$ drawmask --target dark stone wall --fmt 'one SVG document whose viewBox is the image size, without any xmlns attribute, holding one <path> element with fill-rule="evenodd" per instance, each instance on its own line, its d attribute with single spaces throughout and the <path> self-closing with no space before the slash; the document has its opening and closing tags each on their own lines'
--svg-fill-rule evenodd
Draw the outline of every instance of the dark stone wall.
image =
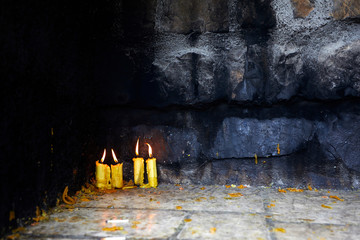
<svg viewBox="0 0 360 240">
<path fill-rule="evenodd" d="M 152 144 L 159 163 L 159 176 L 162 182 L 223 183 L 250 183 L 255 185 L 304 186 L 311 182 L 319 187 L 358 188 L 360 167 L 358 158 L 359 128 L 359 60 L 360 25 L 357 19 L 360 14 L 355 7 L 351 10 L 336 1 L 295 1 L 285 0 L 263 1 L 232 0 L 226 1 L 176 1 L 158 0 L 140 4 L 134 10 L 120 0 L 111 11 L 113 17 L 112 38 L 119 43 L 111 51 L 113 55 L 105 61 L 110 72 L 119 71 L 111 77 L 103 91 L 99 145 L 115 148 L 124 162 L 125 175 L 129 179 L 132 175 L 132 160 L 136 138 L 141 137 L 142 155 L 146 157 L 146 141 Z M 259 164 L 254 163 L 255 153 L 259 159 Z M 135 12 L 138 17 L 135 22 L 131 19 Z M 343 17 L 337 17 L 337 12 L 342 12 Z M 279 143 L 280 153 L 276 150 Z M 131 23 L 131 28 L 124 27 Z"/>
<path fill-rule="evenodd" d="M 45 210 L 54 205 L 67 184 L 72 192 L 87 180 L 94 168 L 88 164 L 95 144 L 94 137 L 96 124 L 95 87 L 95 79 L 92 69 L 94 53 L 93 49 L 94 41 L 90 36 L 97 30 L 93 19 L 97 15 L 89 10 L 97 10 L 87 1 L 73 3 L 69 1 L 53 2 L 3 1 L 0 13 L 0 74 L 1 78 L 0 89 L 0 143 L 1 161 L 0 174 L 2 179 L 0 186 L 0 225 L 2 234 L 10 226 L 25 222 L 35 215 L 36 205 Z M 16 219 L 9 222 L 9 212 L 14 210 Z"/>
</svg>

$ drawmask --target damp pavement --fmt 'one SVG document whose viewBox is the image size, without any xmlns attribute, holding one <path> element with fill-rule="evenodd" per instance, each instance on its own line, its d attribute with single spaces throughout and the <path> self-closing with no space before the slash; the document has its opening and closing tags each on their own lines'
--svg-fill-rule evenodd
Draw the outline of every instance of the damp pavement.
<svg viewBox="0 0 360 240">
<path fill-rule="evenodd" d="M 144 189 L 140 188 L 121 190 L 89 198 L 78 199 L 77 203 L 71 206 L 62 204 L 57 207 L 43 220 L 32 225 L 17 233 L 18 239 L 101 239 L 108 240 L 131 239 L 253 239 L 257 240 L 266 239 L 304 239 L 308 240 L 351 239 L 360 239 L 360 191 L 330 190 L 303 190 L 303 192 L 291 192 L 292 189 L 281 192 L 275 188 L 255 187 L 239 188 L 234 186 L 227 186 L 213 185 L 209 186 L 189 185 L 161 185 L 156 189 Z"/>
</svg>

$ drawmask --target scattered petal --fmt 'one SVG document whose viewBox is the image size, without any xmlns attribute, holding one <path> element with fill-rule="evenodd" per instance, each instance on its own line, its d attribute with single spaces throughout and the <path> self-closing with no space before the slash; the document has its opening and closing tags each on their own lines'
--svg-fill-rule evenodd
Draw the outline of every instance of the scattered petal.
<svg viewBox="0 0 360 240">
<path fill-rule="evenodd" d="M 19 227 L 17 228 L 12 230 L 12 233 L 16 233 L 20 232 L 25 231 L 25 228 L 23 227 Z"/>
<path fill-rule="evenodd" d="M 330 206 L 329 206 L 322 204 L 321 207 L 331 209 L 333 208 Z"/>
<path fill-rule="evenodd" d="M 20 234 L 16 233 L 17 234 L 14 234 L 7 236 L 7 239 L 10 240 L 20 239 Z"/>
<path fill-rule="evenodd" d="M 185 222 L 191 222 L 193 220 L 191 219 L 184 219 Z"/>
<path fill-rule="evenodd" d="M 278 192 L 285 193 L 286 193 L 286 190 L 285 189 L 281 189 L 279 186 Z"/>
<path fill-rule="evenodd" d="M 303 189 L 291 188 L 287 188 L 288 191 L 293 192 L 303 192 Z"/>
<path fill-rule="evenodd" d="M 345 200 L 338 197 L 339 196 L 332 195 L 328 197 L 341 201 L 343 201 Z"/>
<path fill-rule="evenodd" d="M 202 187 L 199 189 L 204 190 L 205 190 L 205 187 Z"/>
<path fill-rule="evenodd" d="M 313 190 L 310 184 L 308 186 L 308 190 L 311 191 Z"/>
<path fill-rule="evenodd" d="M 279 232 L 286 233 L 286 230 L 283 228 L 274 228 L 273 227 L 272 232 Z"/>
<path fill-rule="evenodd" d="M 238 192 L 239 193 L 229 193 L 227 194 L 231 197 L 239 197 L 244 195 L 242 194 Z"/>
<path fill-rule="evenodd" d="M 111 227 L 106 227 L 102 228 L 102 231 L 116 231 L 123 230 L 123 227 L 115 226 Z"/>
<path fill-rule="evenodd" d="M 215 234 L 217 229 L 214 227 L 212 228 L 210 228 L 210 232 L 211 234 Z"/>
<path fill-rule="evenodd" d="M 242 185 L 238 186 L 237 188 L 241 189 L 248 188 L 246 186 Z"/>
<path fill-rule="evenodd" d="M 10 222 L 15 219 L 15 211 L 11 210 L 9 214 L 9 222 Z"/>
<path fill-rule="evenodd" d="M 92 201 L 90 199 L 86 198 L 81 198 L 81 200 L 80 198 L 81 202 L 87 202 Z"/>
<path fill-rule="evenodd" d="M 206 199 L 205 197 L 198 197 L 200 198 L 196 198 L 195 201 L 200 202 L 203 200 L 207 200 Z"/>
<path fill-rule="evenodd" d="M 181 210 L 183 208 L 180 206 L 176 206 L 177 211 L 178 210 Z"/>
</svg>

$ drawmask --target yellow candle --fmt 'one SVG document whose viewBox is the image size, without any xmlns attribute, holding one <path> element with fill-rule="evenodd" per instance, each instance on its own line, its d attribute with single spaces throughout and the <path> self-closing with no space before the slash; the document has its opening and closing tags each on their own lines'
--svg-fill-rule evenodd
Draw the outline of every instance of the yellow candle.
<svg viewBox="0 0 360 240">
<path fill-rule="evenodd" d="M 111 182 L 113 187 L 116 188 L 122 188 L 123 186 L 123 163 L 118 163 L 118 161 L 114 152 L 112 148 L 112 153 L 115 163 L 117 163 L 119 164 L 111 165 Z"/>
<path fill-rule="evenodd" d="M 150 145 L 148 144 L 147 144 L 149 148 L 149 159 L 146 160 L 147 166 L 148 183 L 150 186 L 151 187 L 156 188 L 158 184 L 157 179 L 157 173 L 156 162 L 156 158 L 152 158 L 152 149 Z"/>
<path fill-rule="evenodd" d="M 110 168 L 107 164 L 103 164 L 105 158 L 106 152 L 106 150 L 104 150 L 104 152 L 103 156 L 100 161 L 96 161 L 96 174 L 95 172 L 96 178 L 96 187 L 100 188 L 101 189 L 110 189 L 112 188 L 111 183 L 110 172 Z"/>
<path fill-rule="evenodd" d="M 145 159 L 137 157 L 139 158 L 133 158 L 134 164 L 134 183 L 137 185 L 143 185 L 144 181 L 144 160 Z"/>
<path fill-rule="evenodd" d="M 134 183 L 137 185 L 143 185 L 144 179 L 144 159 L 139 157 L 135 157 L 137 158 L 133 158 L 134 164 Z M 140 155 L 139 154 L 139 139 L 137 140 L 136 149 L 136 156 Z"/>
</svg>

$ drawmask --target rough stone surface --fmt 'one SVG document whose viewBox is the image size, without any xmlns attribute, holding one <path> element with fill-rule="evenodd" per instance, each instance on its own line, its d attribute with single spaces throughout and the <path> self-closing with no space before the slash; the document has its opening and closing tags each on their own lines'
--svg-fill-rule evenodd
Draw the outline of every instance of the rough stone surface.
<svg viewBox="0 0 360 240">
<path fill-rule="evenodd" d="M 356 0 L 333 0 L 334 8 L 333 6 L 333 11 L 332 15 L 335 19 L 340 20 L 348 18 L 360 18 L 360 2 Z"/>
<path fill-rule="evenodd" d="M 293 4 L 294 12 L 293 10 L 294 16 L 295 17 L 302 18 L 306 18 L 309 14 L 314 8 L 312 3 L 308 0 L 291 0 L 292 6 Z"/>
<path fill-rule="evenodd" d="M 360 155 L 360 149 L 355 146 L 360 144 L 360 137 L 358 133 L 360 132 L 360 127 L 358 123 L 360 119 L 360 117 L 356 115 L 347 114 L 343 114 L 338 118 L 334 118 L 329 121 L 325 123 L 318 123 L 318 127 L 317 135 L 322 149 L 329 159 L 332 159 L 336 161 L 340 161 L 345 164 L 345 167 L 355 170 L 360 172 L 360 162 L 356 160 Z"/>
<path fill-rule="evenodd" d="M 230 31 L 221 33 L 198 31 L 158 31 L 154 45 L 154 58 L 152 62 L 153 69 L 154 83 L 158 86 L 161 105 L 169 105 L 174 104 L 189 105 L 206 103 L 224 99 L 241 103 L 275 103 L 297 97 L 302 97 L 308 99 L 338 99 L 347 96 L 359 96 L 359 84 L 357 62 L 359 54 L 358 43 L 360 39 L 360 25 L 355 22 L 342 22 L 336 21 L 330 17 L 333 4 L 329 1 L 323 0 L 312 3 L 308 1 L 296 1 L 278 0 L 276 1 L 264 1 L 258 4 L 252 1 L 230 1 L 227 7 L 230 21 Z M 161 18 L 164 12 L 158 11 L 157 16 Z M 168 26 L 164 23 L 157 22 L 159 26 Z M 195 7 L 190 4 L 184 5 L 189 8 Z M 171 4 L 163 0 L 162 4 Z M 295 14 L 291 14 L 294 8 Z"/>
<path fill-rule="evenodd" d="M 266 185 L 286 183 L 290 185 L 300 185 L 310 181 L 322 187 L 335 188 L 359 188 L 359 178 L 360 168 L 358 158 L 359 152 L 357 147 L 360 141 L 358 134 L 360 127 L 359 122 L 359 109 L 352 100 L 346 103 L 334 104 L 324 107 L 321 102 L 317 104 L 304 102 L 298 105 L 253 109 L 235 107 L 231 108 L 224 105 L 208 110 L 197 109 L 192 111 L 175 109 L 167 112 L 148 110 L 131 112 L 127 110 L 120 112 L 109 110 L 101 117 L 113 116 L 103 123 L 108 129 L 100 132 L 106 132 L 107 139 L 101 140 L 99 144 L 116 150 L 119 157 L 128 169 L 124 175 L 132 176 L 132 160 L 136 141 L 140 136 L 140 156 L 148 157 L 145 141 L 151 144 L 159 166 L 159 177 L 163 182 L 209 184 L 215 181 L 225 184 L 231 182 Z M 123 117 L 126 113 L 128 119 L 138 119 L 130 122 Z M 258 158 L 258 165 L 255 161 L 255 153 Z"/>
<path fill-rule="evenodd" d="M 228 7 L 226 1 L 218 0 L 193 0 L 175 1 L 159 0 L 157 4 L 157 18 L 156 27 L 157 31 L 164 32 L 180 33 L 187 34 L 193 32 L 227 32 L 229 27 Z"/>
<path fill-rule="evenodd" d="M 255 154 L 260 157 L 275 156 L 280 154 L 285 155 L 296 152 L 303 148 L 305 143 L 311 140 L 314 126 L 311 122 L 303 119 L 288 119 L 284 118 L 267 120 L 260 121 L 255 119 L 225 118 L 218 132 L 213 144 L 214 146 L 207 155 L 212 158 L 247 158 L 251 157 Z M 281 148 L 281 152 L 277 154 L 277 143 Z"/>
<path fill-rule="evenodd" d="M 276 23 L 275 17 L 272 9 L 270 6 L 271 0 L 243 0 L 237 1 L 236 10 L 236 16 L 237 22 L 241 28 L 246 29 L 250 28 L 267 29 L 274 27 Z"/>
<path fill-rule="evenodd" d="M 23 239 L 132 239 L 265 239 L 357 239 L 360 232 L 360 200 L 357 192 L 325 190 L 281 193 L 273 188 L 266 188 L 248 187 L 244 189 L 232 188 L 227 188 L 223 185 L 192 186 L 186 185 L 177 186 L 171 185 L 161 185 L 156 189 L 141 189 L 119 190 L 115 193 L 102 195 L 95 200 L 76 203 L 73 209 L 66 209 L 62 204 L 51 213 L 48 220 L 28 227 L 18 235 Z M 104 228 L 122 227 L 122 230 L 104 232 Z M 126 220 L 121 223 L 107 223 L 106 220 Z M 229 193 L 242 193 L 240 197 L 230 197 Z M 331 198 L 329 196 L 338 196 L 342 201 Z"/>
</svg>

